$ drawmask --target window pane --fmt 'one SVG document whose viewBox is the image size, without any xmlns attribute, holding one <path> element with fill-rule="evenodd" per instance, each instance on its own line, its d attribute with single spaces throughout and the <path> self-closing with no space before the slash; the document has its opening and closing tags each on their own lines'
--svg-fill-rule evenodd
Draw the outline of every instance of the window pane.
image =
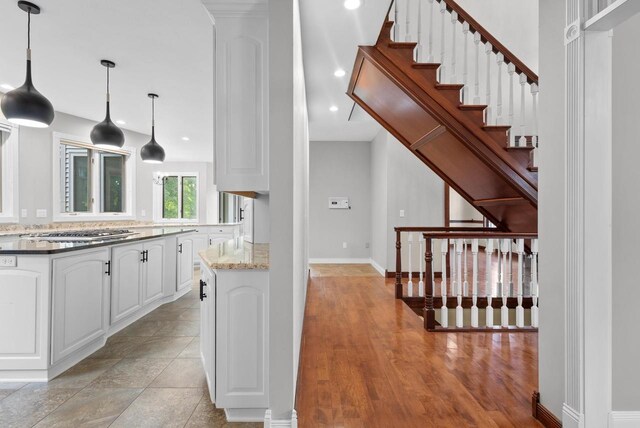
<svg viewBox="0 0 640 428">
<path fill-rule="evenodd" d="M 163 178 L 163 218 L 168 219 L 177 219 L 179 211 L 178 178 L 177 176 L 168 176 Z"/>
<path fill-rule="evenodd" d="M 124 155 L 105 153 L 100 153 L 100 164 L 102 169 L 101 174 L 102 208 L 102 212 L 124 212 L 124 179 L 125 181 L 124 170 L 125 159 Z"/>
<path fill-rule="evenodd" d="M 190 176 L 182 177 L 182 218 L 187 219 L 195 219 L 197 216 L 197 181 L 196 177 Z"/>
<path fill-rule="evenodd" d="M 65 212 L 90 212 L 90 154 L 87 149 L 74 147 L 65 145 L 61 145 L 61 195 L 62 199 L 61 204 Z"/>
</svg>

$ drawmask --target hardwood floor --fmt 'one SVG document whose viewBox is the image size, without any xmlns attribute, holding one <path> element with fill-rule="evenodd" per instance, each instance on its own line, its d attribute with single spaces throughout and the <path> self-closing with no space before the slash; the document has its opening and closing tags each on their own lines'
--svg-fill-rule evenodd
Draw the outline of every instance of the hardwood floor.
<svg viewBox="0 0 640 428">
<path fill-rule="evenodd" d="M 385 281 L 382 277 L 330 276 L 329 268 L 324 268 L 322 276 L 315 275 L 312 268 L 304 325 L 300 375 L 298 383 L 296 406 L 300 427 L 534 427 L 542 426 L 531 417 L 531 394 L 537 387 L 537 334 L 427 333 L 422 326 L 422 321 L 402 301 L 394 300 L 392 279 Z"/>
</svg>

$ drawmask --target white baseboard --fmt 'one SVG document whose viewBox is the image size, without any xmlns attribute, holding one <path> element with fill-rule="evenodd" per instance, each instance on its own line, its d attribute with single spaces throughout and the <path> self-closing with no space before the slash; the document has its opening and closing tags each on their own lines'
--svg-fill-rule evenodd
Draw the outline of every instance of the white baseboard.
<svg viewBox="0 0 640 428">
<path fill-rule="evenodd" d="M 381 276 L 385 276 L 386 270 L 381 266 L 372 258 L 371 257 L 370 262 L 371 266 L 379 272 Z"/>
<path fill-rule="evenodd" d="M 271 410 L 269 409 L 265 412 L 264 419 L 264 428 L 274 428 L 281 427 L 294 428 L 298 428 L 298 421 L 296 409 L 292 410 L 291 419 L 281 419 L 275 420 L 271 418 Z"/>
<path fill-rule="evenodd" d="M 370 264 L 371 260 L 370 258 L 310 258 L 308 262 L 311 264 Z"/>
<path fill-rule="evenodd" d="M 563 428 L 584 428 L 584 418 L 582 414 L 581 414 L 565 403 L 563 405 L 562 420 L 562 424 Z"/>
<path fill-rule="evenodd" d="M 613 411 L 609 413 L 609 428 L 635 428 L 640 427 L 640 411 Z"/>
<path fill-rule="evenodd" d="M 227 422 L 261 422 L 264 420 L 265 410 L 264 408 L 226 408 L 224 409 Z"/>
</svg>

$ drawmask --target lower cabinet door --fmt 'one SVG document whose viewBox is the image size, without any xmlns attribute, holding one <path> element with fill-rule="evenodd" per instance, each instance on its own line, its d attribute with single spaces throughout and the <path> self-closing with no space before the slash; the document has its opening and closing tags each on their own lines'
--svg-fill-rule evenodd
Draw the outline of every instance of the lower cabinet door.
<svg viewBox="0 0 640 428">
<path fill-rule="evenodd" d="M 202 282 L 201 319 L 201 335 L 200 339 L 201 355 L 203 366 L 206 376 L 211 401 L 215 402 L 215 339 L 215 278 L 208 269 L 204 269 L 202 273 Z"/>
<path fill-rule="evenodd" d="M 216 406 L 220 408 L 266 408 L 269 404 L 268 350 L 269 318 L 269 298 L 268 271 L 256 271 L 240 270 L 238 271 L 218 271 L 216 278 L 216 349 L 221 351 L 216 353 Z"/>
<path fill-rule="evenodd" d="M 143 251 L 147 251 L 144 265 L 143 298 L 143 304 L 145 305 L 158 299 L 163 296 L 164 266 L 165 248 L 165 244 L 163 240 L 159 240 L 146 243 Z"/>
<path fill-rule="evenodd" d="M 142 289 L 141 285 L 142 281 L 142 254 L 143 248 L 142 244 L 126 245 L 112 248 L 112 271 L 111 304 L 111 324 L 116 322 L 134 313 L 142 307 Z"/>
<path fill-rule="evenodd" d="M 108 291 L 109 279 L 106 264 L 109 260 L 109 250 L 105 249 L 53 260 L 53 294 L 52 311 L 53 315 L 52 332 L 52 355 L 51 359 L 53 364 L 106 333 L 108 325 Z"/>
<path fill-rule="evenodd" d="M 192 286 L 194 271 L 193 246 L 193 239 L 190 237 L 182 237 L 178 239 L 178 251 L 177 258 L 178 256 L 177 271 L 177 291 L 180 291 Z"/>
</svg>

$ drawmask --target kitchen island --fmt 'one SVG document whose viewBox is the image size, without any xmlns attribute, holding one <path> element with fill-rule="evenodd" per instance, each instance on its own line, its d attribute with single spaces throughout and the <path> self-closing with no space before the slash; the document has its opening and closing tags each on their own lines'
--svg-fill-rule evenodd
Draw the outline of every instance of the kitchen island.
<svg viewBox="0 0 640 428">
<path fill-rule="evenodd" d="M 107 338 L 163 304 L 174 300 L 190 291 L 193 280 L 193 252 L 190 243 L 194 229 L 180 228 L 152 228 L 125 232 L 113 237 L 83 241 L 62 241 L 42 235 L 14 236 L 0 236 L 0 381 L 48 381 L 104 346 Z"/>
<path fill-rule="evenodd" d="M 211 401 L 219 408 L 224 408 L 228 422 L 263 422 L 269 402 L 269 244 L 252 244 L 237 238 L 214 244 L 207 249 L 199 252 L 201 268 L 200 295 L 201 305 L 201 356 L 206 376 Z"/>
</svg>

